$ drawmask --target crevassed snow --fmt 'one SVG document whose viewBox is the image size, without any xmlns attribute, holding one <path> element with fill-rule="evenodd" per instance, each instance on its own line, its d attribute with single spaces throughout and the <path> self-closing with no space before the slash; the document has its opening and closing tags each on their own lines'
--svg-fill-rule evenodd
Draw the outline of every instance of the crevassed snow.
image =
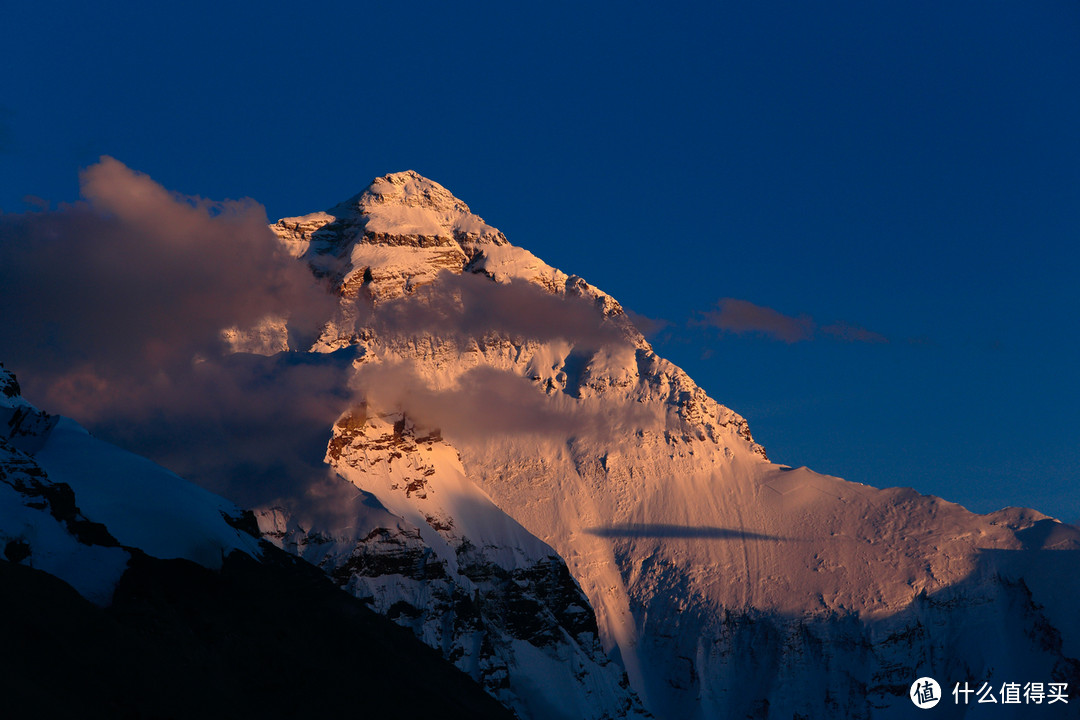
<svg viewBox="0 0 1080 720">
<path fill-rule="evenodd" d="M 96 439 L 73 420 L 62 417 L 34 458 L 53 482 L 66 483 L 74 490 L 79 509 L 88 519 L 104 524 L 121 545 L 133 546 L 161 559 L 184 558 L 214 569 L 220 568 L 225 556 L 236 549 L 257 557 L 261 555 L 257 539 L 227 524 L 222 514 L 237 517 L 241 512 L 235 505 L 181 478 L 148 460 Z"/>
</svg>

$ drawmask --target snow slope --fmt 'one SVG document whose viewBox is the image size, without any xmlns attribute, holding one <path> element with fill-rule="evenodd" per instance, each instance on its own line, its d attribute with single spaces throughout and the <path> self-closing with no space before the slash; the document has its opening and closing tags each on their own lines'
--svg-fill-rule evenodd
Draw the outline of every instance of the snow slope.
<svg viewBox="0 0 1080 720">
<path fill-rule="evenodd" d="M 577 277 L 565 274 L 510 243 L 438 184 L 407 171 L 377 179 L 367 190 L 328 212 L 281 220 L 272 227 L 280 240 L 343 298 L 340 311 L 312 351 L 360 345 L 356 384 L 371 417 L 392 415 L 440 430 L 457 487 L 471 486 L 560 555 L 595 611 L 603 647 L 623 662 L 638 696 L 658 717 L 893 717 L 908 712 L 907 686 L 926 673 L 948 682 L 1068 679 L 1080 688 L 1080 628 L 1074 602 L 1080 587 L 1080 531 L 1036 512 L 1010 508 L 982 517 L 946 501 L 902 488 L 879 489 L 769 462 L 742 417 L 711 399 L 680 369 L 656 355 L 613 298 Z M 387 471 L 364 468 L 383 435 L 365 429 L 332 461 L 351 481 L 415 526 L 427 542 L 475 530 L 498 553 L 517 552 L 518 532 L 484 526 L 459 503 L 431 503 L 440 493 L 410 492 Z M 584 325 L 583 306 L 596 315 L 595 329 Z"/>
<path fill-rule="evenodd" d="M 22 397 L 14 375 L 0 366 L 0 540 L 8 560 L 43 570 L 66 581 L 93 603 L 107 605 L 134 549 L 160 559 L 183 558 L 213 569 L 220 568 L 225 557 L 236 550 L 258 558 L 261 554 L 258 539 L 240 528 L 243 512 L 233 504 L 194 485 L 155 464 L 95 438 L 72 420 L 40 412 Z"/>
</svg>

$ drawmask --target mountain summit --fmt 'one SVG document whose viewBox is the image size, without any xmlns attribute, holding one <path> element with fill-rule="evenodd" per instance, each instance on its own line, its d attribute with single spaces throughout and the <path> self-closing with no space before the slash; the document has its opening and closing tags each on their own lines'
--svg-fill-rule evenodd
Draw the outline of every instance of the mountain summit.
<svg viewBox="0 0 1080 720">
<path fill-rule="evenodd" d="M 483 247 L 507 245 L 505 236 L 469 210 L 468 206 L 439 184 L 410 170 L 377 178 L 362 192 L 328 210 L 280 220 L 270 227 L 293 256 L 304 259 L 319 277 L 329 277 L 335 290 L 352 297 L 365 282 L 371 283 L 372 264 L 362 265 L 370 247 L 409 247 L 421 250 L 419 263 L 433 273 L 441 269 L 460 270 Z M 374 263 L 384 265 L 382 275 L 403 274 L 387 267 L 401 253 L 385 252 Z M 399 289 L 393 281 L 388 288 L 381 282 L 370 288 L 378 296 L 393 296 Z"/>
<path fill-rule="evenodd" d="M 404 172 L 389 174 L 373 181 L 364 191 L 334 208 L 329 212 L 339 218 L 354 216 L 365 218 L 365 231 L 388 236 L 416 235 L 441 237 L 488 239 L 496 237 L 505 240 L 500 232 L 469 211 L 468 206 L 439 184 L 410 170 Z"/>
</svg>

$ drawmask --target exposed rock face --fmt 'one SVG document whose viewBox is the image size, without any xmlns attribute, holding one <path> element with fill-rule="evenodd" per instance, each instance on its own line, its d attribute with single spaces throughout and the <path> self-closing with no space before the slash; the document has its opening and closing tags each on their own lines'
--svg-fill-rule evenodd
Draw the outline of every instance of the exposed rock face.
<svg viewBox="0 0 1080 720">
<path fill-rule="evenodd" d="M 383 615 L 410 629 L 522 718 L 605 718 L 646 716 L 628 685 L 624 670 L 603 653 L 593 612 L 561 558 L 498 509 L 465 478 L 456 452 L 435 432 L 419 430 L 402 415 L 371 415 L 361 406 L 338 420 L 328 447 L 327 462 L 364 493 L 337 513 L 345 527 L 303 524 L 282 507 L 262 509 L 259 522 L 268 540 L 320 567 L 339 585 Z"/>
<path fill-rule="evenodd" d="M 512 245 L 439 186 L 410 172 L 378 179 L 367 191 L 327 212 L 283 220 L 272 227 L 286 246 L 342 297 L 341 314 L 326 326 L 313 352 L 357 346 L 357 391 L 370 402 L 361 415 L 341 418 L 329 447 L 328 463 L 405 524 L 383 522 L 345 539 L 329 534 L 334 551 L 315 553 L 312 527 L 296 536 L 296 548 L 435 646 L 462 633 L 436 629 L 441 621 L 463 628 L 453 601 L 458 587 L 492 594 L 487 608 L 502 604 L 500 585 L 480 582 L 457 551 L 468 543 L 502 571 L 485 575 L 498 579 L 541 563 L 543 553 L 514 551 L 523 528 L 555 550 L 590 601 L 604 649 L 619 656 L 644 706 L 660 717 L 887 717 L 910 710 L 902 685 L 928 673 L 948 682 L 1006 681 L 1001 667 L 1029 674 L 1032 681 L 1076 677 L 1074 658 L 1080 657 L 1080 623 L 1070 598 L 1080 593 L 1080 532 L 1035 512 L 1010 509 L 986 516 L 904 489 L 879 489 L 770 463 L 742 417 L 713 400 L 681 370 L 656 355 L 613 298 Z M 377 574 L 400 584 L 392 593 L 370 579 Z M 982 632 L 967 629 L 972 616 L 986 621 Z M 597 325 L 586 329 L 582 307 L 589 308 Z M 524 703 L 539 718 L 550 708 Z M 551 610 L 560 631 L 575 637 Z"/>
</svg>

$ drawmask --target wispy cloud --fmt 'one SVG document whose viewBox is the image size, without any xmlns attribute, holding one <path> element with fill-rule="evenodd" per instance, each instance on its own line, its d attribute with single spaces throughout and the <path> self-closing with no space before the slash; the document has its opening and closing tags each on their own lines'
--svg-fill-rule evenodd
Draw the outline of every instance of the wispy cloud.
<svg viewBox="0 0 1080 720">
<path fill-rule="evenodd" d="M 465 372 L 452 385 L 441 387 L 434 386 L 414 365 L 384 362 L 363 365 L 353 380 L 353 386 L 359 397 L 382 412 L 404 412 L 422 427 L 442 429 L 450 439 L 472 440 L 514 434 L 565 437 L 582 436 L 608 438 L 642 429 L 658 429 L 665 420 L 642 404 L 609 402 L 589 405 L 560 393 L 549 395 L 544 393 L 537 384 L 512 372 L 481 366 Z"/>
<path fill-rule="evenodd" d="M 278 503 L 290 498 L 303 498 L 326 479 L 327 470 L 322 461 L 333 422 L 355 401 L 348 387 L 354 353 L 349 349 L 333 354 L 286 352 L 271 357 L 238 354 L 197 363 L 159 378 L 153 386 L 141 382 L 128 393 L 117 394 L 111 380 L 104 393 L 93 400 L 91 428 L 100 436 L 147 456 L 181 475 L 248 507 Z M 62 391 L 69 376 L 63 376 L 57 389 Z M 88 416 L 75 411 L 67 413 L 81 419 Z"/>
<path fill-rule="evenodd" d="M 0 328 L 0 352 L 14 365 L 29 363 L 39 371 L 78 368 L 93 372 L 122 374 L 148 367 L 163 373 L 197 355 L 216 355 L 222 327 L 252 325 L 271 312 L 289 316 L 299 325 L 315 325 L 335 307 L 333 299 L 317 287 L 310 274 L 282 250 L 266 226 L 264 209 L 251 200 L 216 202 L 176 195 L 112 158 L 105 158 L 81 174 L 81 190 L 86 201 L 51 211 L 0 215 L 0 305 L 6 309 Z"/>
<path fill-rule="evenodd" d="M 382 336 L 434 335 L 466 341 L 494 333 L 513 338 L 540 341 L 564 340 L 583 348 L 595 348 L 628 342 L 628 334 L 618 324 L 609 322 L 594 302 L 571 295 L 555 295 L 532 283 L 497 283 L 482 275 L 470 273 L 456 274 L 443 270 L 434 282 L 422 286 L 413 293 L 371 306 L 362 298 L 358 300 L 356 328 L 372 327 Z"/>
<path fill-rule="evenodd" d="M 688 526 L 652 523 L 628 523 L 616 525 L 586 528 L 585 532 L 592 535 L 610 538 L 666 538 L 746 540 L 776 541 L 789 539 L 783 537 L 737 529 L 708 526 Z"/>
<path fill-rule="evenodd" d="M 880 334 L 855 325 L 842 322 L 837 322 L 820 328 L 821 332 L 843 341 L 877 344 L 889 342 L 888 338 Z"/>
<path fill-rule="evenodd" d="M 51 205 L 49 201 L 36 195 L 29 194 L 22 197 L 22 201 L 24 204 L 34 210 L 41 211 L 48 211 Z"/>
<path fill-rule="evenodd" d="M 652 318 L 629 310 L 625 310 L 626 315 L 631 322 L 638 330 L 643 335 L 647 338 L 652 338 L 667 328 L 671 326 L 670 322 L 664 319 L 658 318 Z"/>
<path fill-rule="evenodd" d="M 790 344 L 814 339 L 825 336 L 847 342 L 874 343 L 887 343 L 889 338 L 859 326 L 844 322 L 836 322 L 821 326 L 811 316 L 803 314 L 796 316 L 786 315 L 772 308 L 755 304 L 749 301 L 723 297 L 718 303 L 717 309 L 703 312 L 698 323 L 736 334 L 754 333 Z"/>
<path fill-rule="evenodd" d="M 719 300 L 718 309 L 702 313 L 702 323 L 726 331 L 738 334 L 749 333 L 756 333 L 789 343 L 807 340 L 813 337 L 815 330 L 815 323 L 809 316 L 803 315 L 796 317 L 785 315 L 771 308 L 754 304 L 748 301 L 729 298 Z"/>
</svg>

